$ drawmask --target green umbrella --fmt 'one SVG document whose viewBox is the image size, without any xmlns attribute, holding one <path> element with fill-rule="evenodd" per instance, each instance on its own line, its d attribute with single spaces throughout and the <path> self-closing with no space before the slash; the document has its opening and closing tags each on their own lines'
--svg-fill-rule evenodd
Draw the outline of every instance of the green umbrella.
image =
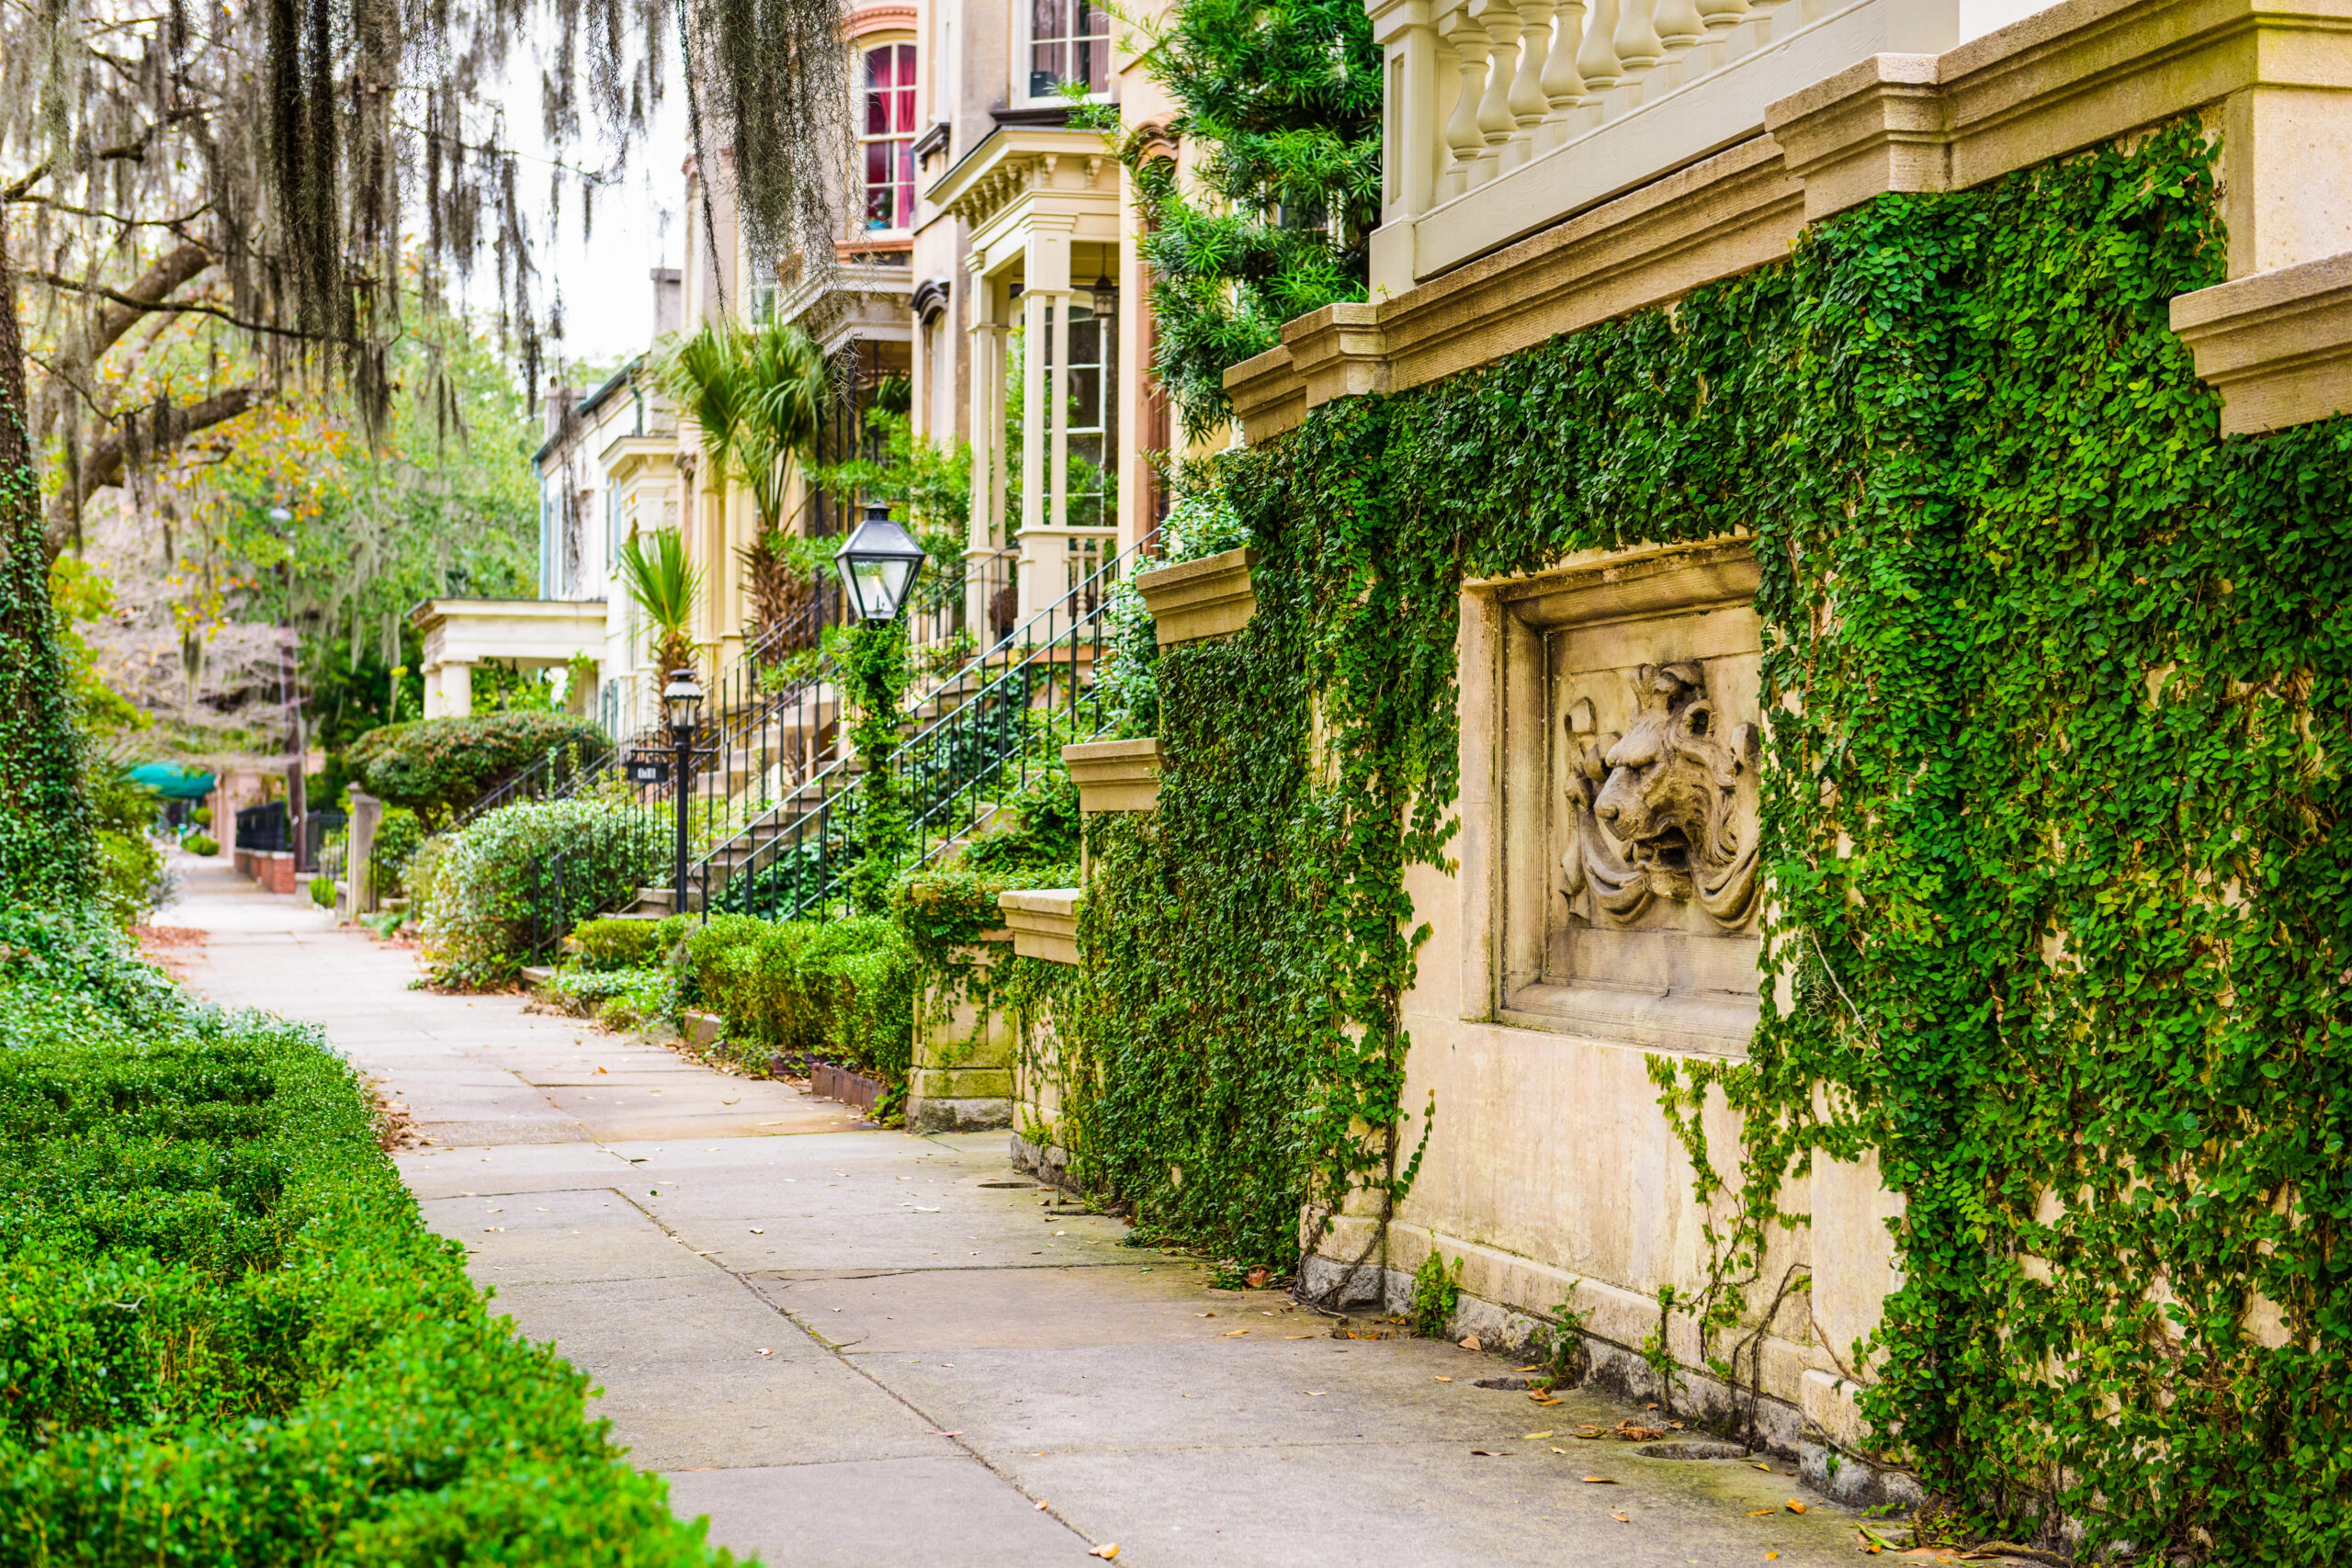
<svg viewBox="0 0 2352 1568">
<path fill-rule="evenodd" d="M 168 799 L 198 800 L 209 795 L 215 787 L 215 776 L 209 772 L 180 763 L 165 762 L 146 762 L 129 769 L 130 779 Z"/>
</svg>

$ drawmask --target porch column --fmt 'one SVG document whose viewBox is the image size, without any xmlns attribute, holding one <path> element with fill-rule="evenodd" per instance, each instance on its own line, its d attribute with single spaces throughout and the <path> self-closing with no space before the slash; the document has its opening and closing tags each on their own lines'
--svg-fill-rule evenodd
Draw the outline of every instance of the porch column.
<svg viewBox="0 0 2352 1568">
<path fill-rule="evenodd" d="M 471 709 L 471 662 L 445 660 L 440 668 L 442 716 L 458 717 L 469 716 Z"/>
</svg>

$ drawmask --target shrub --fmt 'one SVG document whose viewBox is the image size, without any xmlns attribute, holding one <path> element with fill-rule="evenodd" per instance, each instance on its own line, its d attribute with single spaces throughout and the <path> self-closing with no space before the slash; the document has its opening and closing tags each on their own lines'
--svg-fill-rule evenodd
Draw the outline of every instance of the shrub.
<svg viewBox="0 0 2352 1568">
<path fill-rule="evenodd" d="M 99 874 L 97 896 L 100 905 L 118 926 L 128 929 L 163 898 L 167 886 L 164 856 L 143 833 L 129 833 L 101 827 L 94 835 L 96 864 Z"/>
<path fill-rule="evenodd" d="M 1408 1314 L 1414 1334 L 1426 1337 L 1449 1337 L 1451 1321 L 1458 1304 L 1463 1258 L 1457 1258 L 1450 1268 L 1438 1251 L 1433 1247 L 1416 1269 L 1411 1280 Z"/>
<path fill-rule="evenodd" d="M 538 989 L 541 996 L 574 1014 L 592 1017 L 610 1028 L 635 1028 L 675 1012 L 676 976 L 666 964 L 633 967 L 604 970 L 566 967 Z"/>
<path fill-rule="evenodd" d="M 435 979 L 446 985 L 489 986 L 512 980 L 534 935 L 547 939 L 625 899 L 663 867 L 670 846 L 661 825 L 626 802 L 574 797 L 525 802 L 495 809 L 453 833 L 440 836 L 427 873 L 415 877 L 423 945 Z"/>
<path fill-rule="evenodd" d="M 200 806 L 194 808 L 190 815 L 193 822 L 200 828 L 209 828 L 213 819 L 213 813 L 210 807 L 206 806 Z"/>
<path fill-rule="evenodd" d="M 669 1514 L 662 1480 L 630 1468 L 585 1411 L 586 1377 L 491 1316 L 466 1276 L 460 1246 L 432 1235 L 377 1142 L 365 1087 L 312 1029 L 195 1006 L 96 924 L 0 916 L 0 1224 L 8 1305 L 0 1328 L 0 1561 L 232 1562 L 266 1568 L 331 1562 L 627 1563 L 654 1568 L 732 1562 Z"/>
<path fill-rule="evenodd" d="M 402 807 L 391 807 L 384 811 L 370 846 L 371 873 L 378 897 L 405 896 L 406 878 L 415 855 L 426 838 L 423 822 L 414 811 Z"/>
<path fill-rule="evenodd" d="M 314 904 L 319 907 L 331 909 L 336 905 L 337 892 L 335 881 L 332 876 L 318 875 L 311 878 L 308 885 L 308 890 Z"/>
<path fill-rule="evenodd" d="M 507 710 L 464 716 L 420 720 L 379 728 L 355 740 L 345 755 L 347 767 L 365 781 L 367 790 L 389 803 L 415 810 L 428 825 L 436 825 L 505 779 L 548 756 L 582 760 L 603 752 L 610 744 L 600 727 L 587 720 L 559 713 Z"/>
<path fill-rule="evenodd" d="M 823 921 L 765 921 L 746 916 L 718 915 L 690 930 L 679 950 L 681 995 L 719 1012 L 729 1035 L 790 1052 L 806 1052 L 892 1074 L 902 1074 L 910 1063 L 915 994 L 920 972 L 916 953 L 904 933 L 885 917 L 860 917 Z"/>
<path fill-rule="evenodd" d="M 635 919 L 613 918 L 589 920 L 575 928 L 571 935 L 577 945 L 576 967 L 592 971 L 612 971 L 637 968 L 655 964 L 663 949 L 665 922 Z"/>
<path fill-rule="evenodd" d="M 220 846 L 216 840 L 202 832 L 187 835 L 182 841 L 182 848 L 189 854 L 200 857 L 214 857 L 220 852 Z"/>
</svg>

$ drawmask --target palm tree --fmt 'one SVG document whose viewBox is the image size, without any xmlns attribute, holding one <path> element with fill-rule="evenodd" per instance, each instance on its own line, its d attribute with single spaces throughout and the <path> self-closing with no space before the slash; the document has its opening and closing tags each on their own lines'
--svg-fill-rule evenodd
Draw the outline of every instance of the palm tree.
<svg viewBox="0 0 2352 1568">
<path fill-rule="evenodd" d="M 663 530 L 650 536 L 654 546 L 648 555 L 645 536 L 631 537 L 619 552 L 622 574 L 631 597 L 650 625 L 659 679 L 665 680 L 672 671 L 694 664 L 695 648 L 689 632 L 694 603 L 703 582 L 702 570 L 688 563 L 679 535 Z"/>
<path fill-rule="evenodd" d="M 757 618 L 763 637 L 790 618 L 808 591 L 807 564 L 791 546 L 784 511 L 796 467 L 813 457 L 834 396 L 830 367 L 814 341 L 797 324 L 764 322 L 754 327 L 707 323 L 672 348 L 656 373 L 665 393 L 700 426 L 710 458 L 710 491 L 721 494 L 729 477 L 741 479 L 750 491 L 758 518 L 753 541 L 743 552 Z"/>
</svg>

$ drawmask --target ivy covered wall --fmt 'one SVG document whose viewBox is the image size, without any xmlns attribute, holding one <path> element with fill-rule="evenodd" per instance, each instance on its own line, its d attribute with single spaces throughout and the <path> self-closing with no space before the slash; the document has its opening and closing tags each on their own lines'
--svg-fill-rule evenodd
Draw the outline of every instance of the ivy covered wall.
<svg viewBox="0 0 2352 1568">
<path fill-rule="evenodd" d="M 1874 1153 L 1906 1205 L 1867 1407 L 1881 1443 L 1985 1526 L 2015 1533 L 2082 1519 L 2099 1541 L 2228 1562 L 2325 1562 L 2344 1550 L 2352 1487 L 2351 837 L 2340 832 L 2352 706 L 2352 420 L 2229 442 L 2165 318 L 2168 299 L 2222 276 L 2211 145 L 2185 123 L 1959 194 L 1888 196 L 1812 231 L 1783 262 L 1408 394 L 1329 405 L 1283 439 L 1228 462 L 1227 488 L 1261 544 L 1259 619 L 1234 638 L 1170 650 L 1159 681 L 1166 773 L 1158 821 L 1100 827 L 1081 937 L 1089 964 L 1049 1007 L 1082 1086 L 1062 1129 L 1087 1171 L 1136 1202 L 1145 1221 L 1279 1263 L 1296 1258 L 1298 1213 L 1347 1184 L 1402 1188 L 1430 1107 L 1401 1108 L 1399 1010 L 1419 934 L 1403 884 L 1408 863 L 1444 864 L 1457 765 L 1453 656 L 1462 580 L 1531 570 L 1573 550 L 1750 533 L 1763 568 L 1767 735 L 1765 1017 L 1745 1064 L 1656 1066 L 1667 1116 L 1719 1093 L 1744 1113 L 1746 1148 L 1692 1148 L 1721 1223 L 1702 1314 L 1717 1333 L 1742 1315 L 1784 1179 L 1815 1156 Z"/>
</svg>

